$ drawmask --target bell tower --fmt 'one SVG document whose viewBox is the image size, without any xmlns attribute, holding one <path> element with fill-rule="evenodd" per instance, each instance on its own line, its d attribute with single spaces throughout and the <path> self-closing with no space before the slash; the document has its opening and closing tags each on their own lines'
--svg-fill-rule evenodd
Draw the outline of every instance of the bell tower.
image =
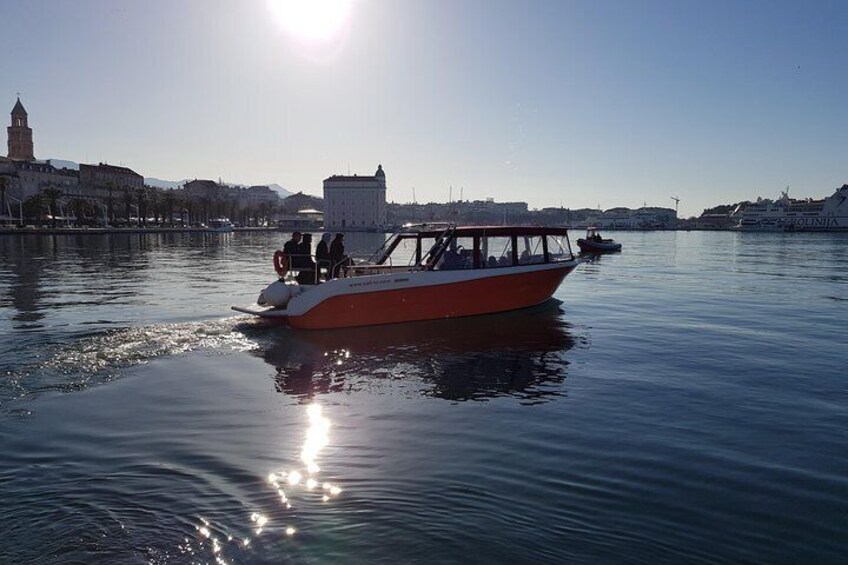
<svg viewBox="0 0 848 565">
<path fill-rule="evenodd" d="M 7 127 L 8 139 L 8 159 L 28 161 L 34 160 L 34 150 L 33 145 L 32 130 L 28 125 L 28 115 L 19 98 L 16 103 L 11 112 L 11 126 Z"/>
</svg>

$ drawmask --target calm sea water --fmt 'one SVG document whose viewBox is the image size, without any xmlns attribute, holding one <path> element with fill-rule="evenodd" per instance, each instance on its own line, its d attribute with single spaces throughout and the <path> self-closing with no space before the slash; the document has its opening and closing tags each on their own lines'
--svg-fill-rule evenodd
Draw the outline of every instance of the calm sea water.
<svg viewBox="0 0 848 565">
<path fill-rule="evenodd" d="M 556 292 L 556 301 L 529 311 L 469 319 L 328 332 L 300 332 L 231 315 L 230 304 L 249 304 L 272 277 L 271 251 L 282 245 L 282 234 L 58 236 L 0 236 L 0 563 L 487 563 L 498 562 L 631 563 L 842 563 L 848 554 L 848 236 L 839 234 L 619 233 L 625 252 L 582 265 Z M 379 236 L 349 236 L 348 247 L 370 250 L 380 243 Z"/>
</svg>

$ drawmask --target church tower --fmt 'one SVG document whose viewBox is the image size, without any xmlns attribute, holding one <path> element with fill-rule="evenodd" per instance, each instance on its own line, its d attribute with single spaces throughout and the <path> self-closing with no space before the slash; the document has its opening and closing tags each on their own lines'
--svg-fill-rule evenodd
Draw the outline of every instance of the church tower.
<svg viewBox="0 0 848 565">
<path fill-rule="evenodd" d="M 34 160 L 34 150 L 33 145 L 32 130 L 28 125 L 27 113 L 22 104 L 19 97 L 11 113 L 11 126 L 7 127 L 8 139 L 8 159 L 28 161 Z"/>
</svg>

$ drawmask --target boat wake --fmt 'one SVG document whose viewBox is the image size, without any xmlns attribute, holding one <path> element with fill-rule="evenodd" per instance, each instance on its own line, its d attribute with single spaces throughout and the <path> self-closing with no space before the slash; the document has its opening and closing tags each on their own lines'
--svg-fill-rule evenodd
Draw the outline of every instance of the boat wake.
<svg viewBox="0 0 848 565">
<path fill-rule="evenodd" d="M 257 348 L 256 342 L 245 335 L 244 330 L 253 324 L 244 317 L 229 317 L 222 319 L 199 322 L 163 324 L 115 329 L 86 335 L 65 343 L 32 345 L 30 352 L 18 352 L 18 357 L 29 360 L 16 366 L 0 368 L 0 408 L 13 400 L 52 391 L 67 392 L 80 390 L 115 379 L 128 367 L 146 363 L 156 358 L 207 349 L 224 352 L 247 351 Z"/>
<path fill-rule="evenodd" d="M 452 400 L 480 400 L 509 395 L 530 403 L 561 394 L 560 385 L 567 375 L 568 351 L 584 342 L 564 320 L 558 301 L 551 301 L 534 309 L 478 317 L 325 331 L 302 331 L 245 316 L 193 322 L 118 328 L 71 337 L 71 341 L 50 344 L 34 343 L 15 353 L 17 358 L 27 360 L 17 366 L 0 367 L 0 413 L 28 415 L 17 401 L 46 393 L 78 391 L 118 379 L 126 369 L 163 357 L 201 351 L 223 354 L 247 351 L 275 368 L 275 390 L 307 401 L 316 395 L 362 387 L 371 389 L 381 382 L 403 380 L 409 382 L 416 393 Z"/>
</svg>

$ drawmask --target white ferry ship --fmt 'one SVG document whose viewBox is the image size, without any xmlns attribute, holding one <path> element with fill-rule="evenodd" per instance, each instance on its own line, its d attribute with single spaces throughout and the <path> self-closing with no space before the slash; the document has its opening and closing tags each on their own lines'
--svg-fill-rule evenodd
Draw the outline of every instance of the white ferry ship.
<svg viewBox="0 0 848 565">
<path fill-rule="evenodd" d="M 741 204 L 731 215 L 739 220 L 735 228 L 744 231 L 848 231 L 848 183 L 836 190 L 834 194 L 828 198 L 817 200 L 812 199 L 798 200 L 789 197 L 788 190 L 782 191 L 779 200 L 759 199 L 754 203 L 749 204 L 743 208 Z"/>
</svg>

